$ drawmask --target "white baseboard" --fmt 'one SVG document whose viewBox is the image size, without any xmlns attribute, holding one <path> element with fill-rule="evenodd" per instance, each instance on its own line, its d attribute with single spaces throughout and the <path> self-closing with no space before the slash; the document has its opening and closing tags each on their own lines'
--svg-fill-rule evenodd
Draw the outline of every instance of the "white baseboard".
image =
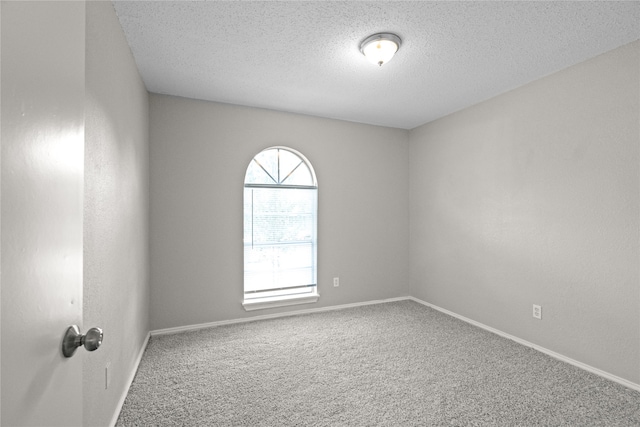
<svg viewBox="0 0 640 427">
<path fill-rule="evenodd" d="M 407 296 L 378 300 L 332 306 L 318 308 L 314 308 L 294 311 L 281 313 L 277 313 L 229 320 L 218 321 L 192 325 L 154 330 L 150 332 L 151 336 L 163 335 L 214 327 L 225 325 L 249 322 L 261 320 L 285 317 L 297 315 L 337 310 L 356 307 L 410 299 L 410 297 Z"/>
<path fill-rule="evenodd" d="M 534 349 L 562 361 L 602 377 L 609 380 L 620 384 L 636 391 L 640 391 L 640 385 L 625 379 L 573 359 L 522 339 L 511 335 L 486 325 L 437 306 L 414 297 L 407 297 L 409 299 L 426 306 L 456 318 L 505 338 L 512 340 L 520 344 Z"/>
<path fill-rule="evenodd" d="M 121 397 L 117 405 L 113 416 L 109 425 L 112 427 L 116 425 L 119 416 L 123 405 L 127 396 L 136 374 L 143 355 L 147 347 L 151 334 L 148 332 L 135 360 L 133 368 L 130 373 L 127 381 L 126 386 L 123 390 Z"/>
</svg>

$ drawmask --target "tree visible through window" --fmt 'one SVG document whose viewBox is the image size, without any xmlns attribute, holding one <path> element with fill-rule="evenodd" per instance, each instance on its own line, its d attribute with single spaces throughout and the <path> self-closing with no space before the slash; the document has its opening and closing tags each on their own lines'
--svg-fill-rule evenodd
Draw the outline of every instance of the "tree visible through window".
<svg viewBox="0 0 640 427">
<path fill-rule="evenodd" d="M 246 308 L 254 303 L 281 301 L 292 301 L 306 297 L 317 297 L 316 276 L 317 242 L 317 182 L 311 165 L 301 154 L 289 148 L 273 147 L 263 151 L 254 157 L 246 171 L 244 186 L 244 304 Z"/>
</svg>

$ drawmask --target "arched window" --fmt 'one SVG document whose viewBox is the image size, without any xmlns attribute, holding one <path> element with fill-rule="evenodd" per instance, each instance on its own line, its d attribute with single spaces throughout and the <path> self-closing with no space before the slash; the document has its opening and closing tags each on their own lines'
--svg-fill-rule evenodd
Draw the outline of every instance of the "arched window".
<svg viewBox="0 0 640 427">
<path fill-rule="evenodd" d="M 253 158 L 247 169 L 244 184 L 244 307 L 248 310 L 284 305 L 314 302 L 318 300 L 317 285 L 317 182 L 312 166 L 302 154 L 289 148 L 281 147 L 272 147 L 262 151 Z"/>
</svg>

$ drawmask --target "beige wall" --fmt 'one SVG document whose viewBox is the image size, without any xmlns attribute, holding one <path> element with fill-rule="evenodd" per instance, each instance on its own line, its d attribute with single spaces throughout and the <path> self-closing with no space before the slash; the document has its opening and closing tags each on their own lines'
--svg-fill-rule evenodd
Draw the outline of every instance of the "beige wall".
<svg viewBox="0 0 640 427">
<path fill-rule="evenodd" d="M 149 207 L 148 162 L 148 95 L 140 77 L 111 2 L 99 2 L 87 1 L 86 6 L 86 74 L 85 141 L 84 254 L 84 329 L 97 325 L 103 328 L 105 336 L 103 344 L 98 351 L 85 356 L 83 366 L 83 401 L 84 411 L 83 426 L 108 425 L 126 388 L 148 330 L 149 295 L 148 214 Z M 105 391 L 105 367 L 109 362 L 111 383 Z"/>
<path fill-rule="evenodd" d="M 640 384 L 639 171 L 639 60 L 640 42 L 635 42 L 414 130 L 410 134 L 410 252 L 411 256 L 410 295 L 631 381 Z M 532 304 L 543 305 L 543 320 L 532 318 Z"/>
<path fill-rule="evenodd" d="M 151 265 L 151 329 L 160 329 L 281 312 L 372 300 L 408 295 L 408 131 L 160 95 L 150 95 Z M 275 145 L 284 145 L 298 150 L 310 160 L 317 175 L 319 188 L 318 259 L 318 288 L 321 298 L 317 303 L 246 313 L 241 305 L 243 286 L 242 202 L 244 173 L 253 156 L 263 149 Z M 334 288 L 331 279 L 340 276 L 340 287 Z"/>
</svg>

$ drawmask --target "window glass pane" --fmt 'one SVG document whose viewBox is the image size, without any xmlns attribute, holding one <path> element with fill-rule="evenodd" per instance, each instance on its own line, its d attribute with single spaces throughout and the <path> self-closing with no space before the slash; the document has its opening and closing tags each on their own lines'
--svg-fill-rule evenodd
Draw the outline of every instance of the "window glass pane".
<svg viewBox="0 0 640 427">
<path fill-rule="evenodd" d="M 290 184 L 287 178 L 296 168 L 303 164 L 302 160 L 298 156 L 293 153 L 286 150 L 279 150 L 280 183 L 286 184 Z"/>
<path fill-rule="evenodd" d="M 275 184 L 275 182 L 253 159 L 247 170 L 245 178 L 245 183 L 260 184 Z"/>
<path fill-rule="evenodd" d="M 314 185 L 312 176 L 310 171 L 308 167 L 303 163 L 296 169 L 291 174 L 282 184 L 289 185 L 307 185 L 311 186 Z"/>
<path fill-rule="evenodd" d="M 312 285 L 316 285 L 316 231 L 317 189 L 265 188 L 245 188 L 244 203 L 245 292 L 260 290 Z"/>
<path fill-rule="evenodd" d="M 250 167 L 255 167 L 255 176 L 259 181 L 249 181 L 245 180 L 245 183 L 261 183 L 278 184 L 278 161 L 277 150 L 273 149 L 269 149 L 261 152 L 257 156 L 256 155 L 251 163 Z"/>
<path fill-rule="evenodd" d="M 280 168 L 281 176 L 280 180 L 282 184 L 289 185 L 296 185 L 313 186 L 314 184 L 312 175 L 307 164 L 299 157 L 293 153 L 286 150 L 280 150 Z"/>
<path fill-rule="evenodd" d="M 314 272 L 314 251 L 312 243 L 307 244 L 287 245 L 273 245 L 245 246 L 245 292 L 315 285 L 316 283 Z"/>
</svg>

